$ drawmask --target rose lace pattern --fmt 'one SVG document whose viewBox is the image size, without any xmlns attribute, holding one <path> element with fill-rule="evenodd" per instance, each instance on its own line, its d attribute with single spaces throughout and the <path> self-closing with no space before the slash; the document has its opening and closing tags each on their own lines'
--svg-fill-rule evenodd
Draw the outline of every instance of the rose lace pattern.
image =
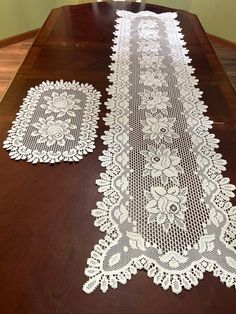
<svg viewBox="0 0 236 314">
<path fill-rule="evenodd" d="M 9 151 L 10 158 L 17 160 L 22 159 L 32 163 L 55 163 L 63 161 L 79 161 L 86 154 L 93 151 L 95 147 L 94 143 L 96 136 L 96 132 L 100 100 L 100 93 L 94 89 L 92 85 L 80 83 L 75 81 L 70 82 L 61 80 L 56 82 L 48 81 L 42 82 L 41 85 L 30 88 L 10 131 L 3 147 Z"/>
<path fill-rule="evenodd" d="M 236 257 L 235 253 L 236 239 L 236 208 L 230 203 L 235 186 L 229 183 L 229 179 L 222 176 L 226 163 L 220 154 L 215 152 L 219 142 L 209 130 L 213 124 L 204 113 L 208 109 L 201 99 L 202 93 L 196 86 L 198 81 L 193 75 L 194 70 L 185 45 L 176 13 L 155 14 L 147 11 L 136 13 L 118 11 L 111 66 L 110 84 L 108 91 L 111 96 L 105 104 L 110 111 L 104 119 L 109 128 L 103 136 L 104 144 L 108 146 L 100 158 L 101 164 L 106 170 L 96 182 L 103 197 L 103 201 L 98 201 L 96 209 L 92 210 L 96 227 L 107 234 L 95 246 L 88 261 L 85 275 L 89 277 L 82 290 L 90 294 L 98 285 L 104 293 L 110 288 L 117 288 L 119 283 L 124 285 L 138 270 L 145 269 L 150 278 L 165 289 L 170 289 L 177 294 L 198 284 L 205 271 L 211 272 L 229 287 L 236 285 Z"/>
</svg>

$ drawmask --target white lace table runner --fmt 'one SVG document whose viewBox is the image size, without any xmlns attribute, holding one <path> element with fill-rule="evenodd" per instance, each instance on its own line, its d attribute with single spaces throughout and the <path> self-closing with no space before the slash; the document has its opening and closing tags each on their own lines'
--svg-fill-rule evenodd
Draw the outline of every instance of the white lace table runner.
<svg viewBox="0 0 236 314">
<path fill-rule="evenodd" d="M 98 285 L 104 293 L 111 287 L 116 289 L 119 283 L 125 284 L 140 269 L 146 270 L 149 277 L 153 278 L 154 283 L 178 293 L 197 285 L 206 270 L 211 272 L 229 287 L 236 285 L 236 257 L 235 253 L 236 239 L 236 208 L 229 202 L 235 188 L 221 173 L 225 168 L 226 163 L 220 154 L 215 152 L 219 142 L 212 133 L 208 132 L 213 123 L 203 114 L 208 109 L 200 99 L 202 93 L 196 86 L 198 81 L 193 75 L 194 70 L 187 54 L 176 13 L 155 14 L 150 12 L 134 13 L 119 10 L 115 34 L 111 68 L 109 93 L 111 97 L 106 104 L 111 111 L 105 119 L 109 129 L 103 137 L 104 143 L 108 148 L 100 158 L 102 165 L 106 170 L 97 181 L 99 191 L 105 196 L 91 213 L 95 218 L 95 225 L 107 235 L 96 244 L 90 258 L 85 273 L 89 278 L 83 288 L 86 293 L 91 293 Z"/>
<path fill-rule="evenodd" d="M 4 142 L 4 146 L 9 152 L 10 158 L 18 160 L 23 159 L 33 163 L 41 162 L 48 163 L 54 163 L 64 161 L 79 161 L 86 154 L 93 151 L 95 142 L 100 99 L 100 93 L 94 89 L 92 85 L 87 84 L 81 84 L 75 81 L 71 82 L 61 80 L 56 82 L 46 81 L 37 86 L 30 88 L 10 131 L 8 137 Z"/>
</svg>

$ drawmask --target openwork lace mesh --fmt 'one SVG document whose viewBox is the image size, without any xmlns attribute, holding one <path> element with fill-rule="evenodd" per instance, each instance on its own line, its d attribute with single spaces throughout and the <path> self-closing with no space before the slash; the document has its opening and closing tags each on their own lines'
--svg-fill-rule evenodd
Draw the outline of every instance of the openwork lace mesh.
<svg viewBox="0 0 236 314">
<path fill-rule="evenodd" d="M 84 292 L 91 293 L 99 284 L 102 291 L 106 292 L 109 287 L 117 288 L 119 282 L 124 284 L 140 269 L 145 269 L 148 276 L 165 289 L 171 288 L 173 292 L 180 293 L 183 288 L 189 289 L 197 284 L 205 271 L 210 271 L 229 287 L 236 284 L 236 263 L 235 246 L 236 208 L 229 202 L 235 188 L 222 174 L 226 164 L 221 155 L 215 152 L 219 142 L 209 130 L 213 123 L 204 113 L 208 109 L 201 99 L 202 93 L 196 86 L 199 81 L 193 76 L 194 70 L 190 63 L 176 13 L 155 14 L 150 12 L 133 13 L 119 10 L 116 27 L 111 68 L 112 73 L 109 77 L 111 84 L 108 91 L 111 96 L 106 105 L 110 111 L 105 120 L 110 129 L 103 136 L 104 144 L 108 146 L 100 159 L 106 170 L 96 182 L 104 196 L 92 213 L 95 218 L 95 225 L 107 235 L 96 244 L 90 258 L 85 273 L 89 278 L 84 287 Z"/>
<path fill-rule="evenodd" d="M 13 124 L 8 137 L 4 142 L 4 148 L 10 151 L 9 154 L 12 159 L 18 160 L 22 159 L 34 163 L 42 162 L 45 163 L 54 163 L 64 161 L 79 161 L 86 154 L 93 151 L 98 118 L 100 93 L 95 90 L 92 85 L 75 82 L 68 82 L 62 80 L 54 82 L 48 81 L 42 83 L 38 86 L 33 87 L 28 91 L 27 96 L 23 101 L 16 119 Z"/>
</svg>

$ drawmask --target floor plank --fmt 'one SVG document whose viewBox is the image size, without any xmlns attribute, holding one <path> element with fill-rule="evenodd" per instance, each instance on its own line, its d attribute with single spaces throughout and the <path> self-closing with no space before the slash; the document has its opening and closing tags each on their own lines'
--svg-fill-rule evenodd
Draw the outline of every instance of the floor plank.
<svg viewBox="0 0 236 314">
<path fill-rule="evenodd" d="M 227 47 L 222 44 L 217 43 L 212 40 L 212 44 L 218 57 L 220 60 L 223 66 L 235 89 L 236 89 L 236 51 Z"/>
<path fill-rule="evenodd" d="M 10 83 L 18 69 L 24 59 L 34 40 L 34 38 L 32 38 L 0 49 L 0 99 L 1 99 L 8 87 Z"/>
</svg>

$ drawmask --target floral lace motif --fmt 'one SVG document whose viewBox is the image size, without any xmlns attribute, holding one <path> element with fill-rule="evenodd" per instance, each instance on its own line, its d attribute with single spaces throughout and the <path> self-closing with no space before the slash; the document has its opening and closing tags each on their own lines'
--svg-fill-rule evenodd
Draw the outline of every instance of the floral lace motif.
<svg viewBox="0 0 236 314">
<path fill-rule="evenodd" d="M 145 269 L 148 276 L 153 278 L 154 283 L 159 284 L 165 289 L 171 288 L 173 292 L 178 293 L 197 285 L 205 271 L 210 271 L 229 287 L 236 285 L 236 257 L 235 253 L 236 217 L 236 209 L 230 202 L 235 186 L 222 176 L 226 163 L 219 154 L 215 152 L 219 142 L 209 131 L 213 122 L 203 115 L 207 108 L 201 100 L 202 93 L 196 86 L 198 81 L 193 75 L 194 70 L 189 59 L 175 13 L 156 14 L 144 11 L 136 14 L 125 11 L 118 11 L 119 16 L 116 26 L 111 68 L 112 72 L 109 77 L 111 84 L 108 91 L 111 96 L 106 105 L 110 112 L 104 120 L 109 127 L 103 137 L 104 144 L 109 146 L 100 158 L 102 165 L 106 170 L 96 182 L 104 196 L 102 201 L 97 202 L 97 208 L 92 211 L 96 226 L 106 233 L 105 237 L 96 244 L 89 260 L 85 273 L 89 278 L 83 288 L 86 293 L 91 293 L 98 285 L 104 293 L 111 287 L 116 289 L 119 283 L 125 284 L 140 269 Z"/>
<path fill-rule="evenodd" d="M 51 97 L 47 96 L 44 96 L 45 101 L 46 99 L 46 104 L 41 104 L 41 108 L 42 108 L 46 109 L 45 114 L 51 113 L 52 112 L 57 113 L 57 117 L 59 117 L 63 116 L 67 114 L 74 117 L 75 115 L 74 111 L 72 110 L 77 110 L 82 109 L 79 105 L 76 105 L 82 101 L 79 99 L 75 99 L 75 95 L 71 94 L 66 93 L 68 92 L 60 93 L 53 92 Z"/>
<path fill-rule="evenodd" d="M 77 82 L 65 82 L 62 80 L 54 82 L 46 81 L 35 87 L 30 89 L 13 124 L 8 137 L 4 142 L 4 148 L 10 151 L 10 157 L 17 160 L 22 159 L 34 163 L 40 162 L 49 163 L 54 163 L 62 161 L 78 161 L 83 158 L 83 155 L 93 151 L 98 118 L 100 93 L 95 90 L 90 84 L 81 84 Z"/>
<path fill-rule="evenodd" d="M 173 186 L 168 189 L 166 189 L 160 186 L 155 187 L 151 187 L 151 192 L 145 190 L 145 194 L 148 200 L 146 207 L 146 209 L 150 214 L 148 217 L 148 223 L 155 221 L 159 224 L 162 225 L 165 231 L 168 231 L 173 223 L 174 223 L 180 228 L 185 230 L 186 229 L 184 213 L 187 209 L 186 204 L 187 199 L 186 197 L 187 193 L 187 189 L 185 188 L 181 190 L 176 186 Z"/>
<path fill-rule="evenodd" d="M 64 121 L 60 120 L 58 120 L 54 121 L 54 116 L 49 116 L 51 117 L 45 118 L 47 119 L 39 118 L 39 122 L 33 124 L 33 127 L 37 129 L 37 131 L 33 131 L 30 135 L 35 137 L 40 136 L 36 143 L 46 143 L 47 147 L 54 145 L 55 143 L 60 146 L 65 146 L 66 140 L 75 140 L 74 136 L 70 133 L 70 129 L 74 129 L 78 128 L 75 125 L 71 124 L 71 119 L 68 119 Z"/>
<path fill-rule="evenodd" d="M 140 152 L 145 158 L 147 163 L 145 163 L 145 169 L 143 172 L 143 176 L 151 175 L 154 179 L 156 177 L 160 177 L 163 185 L 166 185 L 170 180 L 174 183 L 178 184 L 178 174 L 183 173 L 183 169 L 180 165 L 181 160 L 177 155 L 177 149 L 173 149 L 172 151 L 163 144 L 156 150 L 154 146 L 148 145 L 148 150 L 144 150 Z"/>
</svg>

